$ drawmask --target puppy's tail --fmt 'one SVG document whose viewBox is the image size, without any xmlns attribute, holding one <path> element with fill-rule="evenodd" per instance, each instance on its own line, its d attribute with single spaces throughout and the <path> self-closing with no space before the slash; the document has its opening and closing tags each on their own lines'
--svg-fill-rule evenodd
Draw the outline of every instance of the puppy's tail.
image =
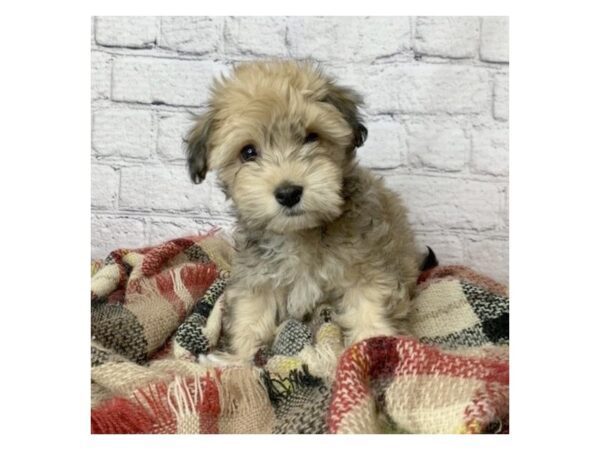
<svg viewBox="0 0 600 450">
<path fill-rule="evenodd" d="M 439 264 L 438 260 L 435 254 L 432 249 L 428 246 L 427 245 L 428 253 L 422 262 L 420 268 L 421 272 L 423 272 L 438 266 Z"/>
</svg>

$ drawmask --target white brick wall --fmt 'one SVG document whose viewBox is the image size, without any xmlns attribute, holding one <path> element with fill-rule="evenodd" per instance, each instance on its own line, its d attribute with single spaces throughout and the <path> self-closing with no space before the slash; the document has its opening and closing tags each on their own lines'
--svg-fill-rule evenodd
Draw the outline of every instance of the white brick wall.
<svg viewBox="0 0 600 450">
<path fill-rule="evenodd" d="M 478 45 L 478 38 L 480 27 L 480 20 L 476 17 L 418 17 L 416 21 L 414 47 L 415 52 L 419 54 L 438 56 L 449 58 L 469 58 L 475 56 Z"/>
<path fill-rule="evenodd" d="M 141 246 L 231 223 L 230 208 L 211 174 L 202 186 L 189 182 L 180 139 L 190 125 L 190 114 L 202 111 L 213 75 L 229 70 L 233 62 L 262 57 L 311 57 L 323 63 L 328 71 L 364 94 L 369 138 L 358 154 L 362 162 L 384 176 L 388 185 L 403 195 L 420 243 L 433 247 L 443 264 L 467 264 L 504 282 L 508 281 L 508 18 L 490 17 L 325 17 L 99 17 L 92 20 L 92 257 L 103 257 L 111 249 L 124 246 Z"/>
</svg>

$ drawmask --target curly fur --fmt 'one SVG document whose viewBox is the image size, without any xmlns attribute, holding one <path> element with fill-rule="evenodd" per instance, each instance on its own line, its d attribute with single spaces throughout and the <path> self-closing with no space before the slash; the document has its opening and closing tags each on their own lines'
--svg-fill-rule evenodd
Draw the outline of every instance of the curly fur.
<svg viewBox="0 0 600 450">
<path fill-rule="evenodd" d="M 347 344 L 377 335 L 396 335 L 407 312 L 410 296 L 419 272 L 413 235 L 407 222 L 405 209 L 397 195 L 386 188 L 381 180 L 355 162 L 355 150 L 368 137 L 359 112 L 361 97 L 352 90 L 338 85 L 313 64 L 291 61 L 250 62 L 237 66 L 230 77 L 216 80 L 207 112 L 197 120 L 188 137 L 188 163 L 192 180 L 200 182 L 208 170 L 216 170 L 225 194 L 233 199 L 237 216 L 236 247 L 232 280 L 226 292 L 226 327 L 232 353 L 244 358 L 251 358 L 259 346 L 271 341 L 278 324 L 290 317 L 302 319 L 320 303 L 329 302 L 336 307 L 337 320 L 345 329 Z M 286 209 L 275 200 L 274 190 L 283 183 L 293 183 L 304 187 L 300 204 Z M 255 161 L 243 162 L 239 151 L 250 143 L 259 153 Z M 304 141 L 308 133 L 316 133 L 319 139 L 309 142 Z"/>
</svg>

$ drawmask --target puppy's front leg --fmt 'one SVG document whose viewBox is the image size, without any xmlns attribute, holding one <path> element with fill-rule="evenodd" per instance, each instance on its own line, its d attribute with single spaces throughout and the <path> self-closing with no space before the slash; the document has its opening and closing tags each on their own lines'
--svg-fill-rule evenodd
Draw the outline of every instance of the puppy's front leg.
<svg viewBox="0 0 600 450">
<path fill-rule="evenodd" d="M 406 289 L 392 289 L 378 283 L 358 285 L 347 290 L 342 299 L 336 321 L 345 329 L 345 344 L 349 345 L 371 337 L 380 336 L 392 336 L 399 333 L 395 326 L 396 321 L 406 315 L 408 311 L 408 294 Z"/>
<path fill-rule="evenodd" d="M 227 293 L 227 302 L 229 317 L 227 324 L 227 331 L 229 335 L 229 343 L 231 352 L 237 357 L 244 360 L 251 360 L 260 346 L 266 344 L 273 338 L 276 327 L 276 315 L 277 305 L 274 292 L 266 289 L 254 290 L 231 287 Z"/>
</svg>

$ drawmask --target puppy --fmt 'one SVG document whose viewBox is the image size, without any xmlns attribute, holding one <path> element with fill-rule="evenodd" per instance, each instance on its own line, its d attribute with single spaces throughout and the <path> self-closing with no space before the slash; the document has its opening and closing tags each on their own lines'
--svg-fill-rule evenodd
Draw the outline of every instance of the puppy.
<svg viewBox="0 0 600 450">
<path fill-rule="evenodd" d="M 273 339 L 277 325 L 288 318 L 303 319 L 320 303 L 326 301 L 334 305 L 336 322 L 343 327 L 346 345 L 369 337 L 398 334 L 400 321 L 407 315 L 410 296 L 419 273 L 418 257 L 402 201 L 369 171 L 356 164 L 356 149 L 364 143 L 368 133 L 360 114 L 361 98 L 355 91 L 338 85 L 313 64 L 293 61 L 250 62 L 237 66 L 230 77 L 215 80 L 207 112 L 197 119 L 186 140 L 189 171 L 193 181 L 200 184 L 208 170 L 215 170 L 224 192 L 233 202 L 237 220 L 235 236 L 236 250 L 230 283 L 226 291 L 226 330 L 231 351 L 240 358 L 251 359 L 259 347 Z"/>
</svg>

